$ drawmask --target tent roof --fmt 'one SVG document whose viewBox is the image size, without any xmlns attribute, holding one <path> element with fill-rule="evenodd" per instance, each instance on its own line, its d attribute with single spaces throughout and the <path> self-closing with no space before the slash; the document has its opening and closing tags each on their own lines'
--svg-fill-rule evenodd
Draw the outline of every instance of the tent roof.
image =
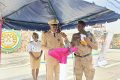
<svg viewBox="0 0 120 80">
<path fill-rule="evenodd" d="M 93 3 L 100 6 L 105 7 L 115 12 L 120 14 L 120 0 L 83 0 L 91 3 Z"/>
<path fill-rule="evenodd" d="M 118 20 L 116 19 L 120 18 L 120 15 L 117 14 L 112 11 L 109 10 L 103 7 L 98 6 L 92 3 L 89 3 L 82 0 L 49 0 L 37 0 L 21 8 L 15 12 L 5 17 L 5 22 L 3 26 L 3 27 L 7 28 L 22 29 L 39 30 L 45 30 L 49 28 L 47 24 L 48 20 L 50 20 L 52 18 L 56 18 L 61 22 L 59 23 L 64 24 L 64 29 L 73 28 L 76 26 L 69 27 L 68 25 L 72 23 L 72 24 L 74 23 L 75 25 L 75 21 L 79 20 L 79 19 L 83 20 L 89 24 L 102 23 L 108 21 L 108 22 Z"/>
<path fill-rule="evenodd" d="M 22 7 L 34 1 L 37 1 L 35 0 L 0 0 L 0 14 L 2 14 L 2 16 L 5 16 L 10 14 Z"/>
</svg>

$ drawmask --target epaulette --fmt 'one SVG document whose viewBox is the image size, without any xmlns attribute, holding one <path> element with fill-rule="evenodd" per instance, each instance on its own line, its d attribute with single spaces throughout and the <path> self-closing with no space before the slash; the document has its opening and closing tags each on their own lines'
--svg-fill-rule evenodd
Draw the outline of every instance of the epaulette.
<svg viewBox="0 0 120 80">
<path fill-rule="evenodd" d="M 93 34 L 89 31 L 87 31 L 87 36 L 93 36 Z"/>
<path fill-rule="evenodd" d="M 79 35 L 79 33 L 75 33 L 72 35 Z"/>
<path fill-rule="evenodd" d="M 48 31 L 43 31 L 43 33 L 45 33 L 49 31 L 47 30 Z"/>
</svg>

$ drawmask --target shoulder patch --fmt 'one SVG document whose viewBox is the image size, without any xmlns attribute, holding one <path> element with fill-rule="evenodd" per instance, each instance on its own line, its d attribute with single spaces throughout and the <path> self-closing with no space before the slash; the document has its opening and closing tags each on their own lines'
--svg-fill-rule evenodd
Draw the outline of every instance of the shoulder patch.
<svg viewBox="0 0 120 80">
<path fill-rule="evenodd" d="M 73 35 L 78 35 L 78 33 L 74 33 Z"/>
<path fill-rule="evenodd" d="M 78 34 L 80 33 L 76 33 L 72 35 L 77 36 L 80 35 Z"/>
<path fill-rule="evenodd" d="M 48 31 L 43 31 L 43 33 L 45 33 L 49 31 L 47 30 Z"/>
<path fill-rule="evenodd" d="M 93 36 L 93 34 L 89 31 L 87 31 L 87 36 Z"/>
</svg>

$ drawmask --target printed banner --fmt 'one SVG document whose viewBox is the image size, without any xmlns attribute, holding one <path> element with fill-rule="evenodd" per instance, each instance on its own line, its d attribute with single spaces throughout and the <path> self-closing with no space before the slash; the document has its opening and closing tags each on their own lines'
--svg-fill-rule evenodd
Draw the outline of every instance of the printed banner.
<svg viewBox="0 0 120 80">
<path fill-rule="evenodd" d="M 0 22 L 0 64 L 1 62 L 1 41 L 2 29 L 2 22 Z"/>
<path fill-rule="evenodd" d="M 21 47 L 21 35 L 19 31 L 12 30 L 8 30 L 4 29 L 2 31 L 2 37 L 1 42 L 2 40 L 1 49 L 2 47 L 2 52 L 6 53 L 10 53 L 15 51 L 19 48 Z"/>
</svg>

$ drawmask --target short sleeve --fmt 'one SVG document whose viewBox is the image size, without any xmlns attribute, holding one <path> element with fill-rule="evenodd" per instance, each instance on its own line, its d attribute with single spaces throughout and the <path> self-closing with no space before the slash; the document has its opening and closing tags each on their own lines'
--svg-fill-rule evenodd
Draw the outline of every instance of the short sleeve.
<svg viewBox="0 0 120 80">
<path fill-rule="evenodd" d="M 32 51 L 32 46 L 30 42 L 27 46 L 27 51 L 30 52 Z"/>
<path fill-rule="evenodd" d="M 72 35 L 71 44 L 74 45 L 75 45 L 76 38 L 75 37 L 74 38 L 75 34 Z"/>
<path fill-rule="evenodd" d="M 43 31 L 42 36 L 41 45 L 45 47 L 47 46 L 47 42 L 46 37 L 44 32 Z"/>
</svg>

